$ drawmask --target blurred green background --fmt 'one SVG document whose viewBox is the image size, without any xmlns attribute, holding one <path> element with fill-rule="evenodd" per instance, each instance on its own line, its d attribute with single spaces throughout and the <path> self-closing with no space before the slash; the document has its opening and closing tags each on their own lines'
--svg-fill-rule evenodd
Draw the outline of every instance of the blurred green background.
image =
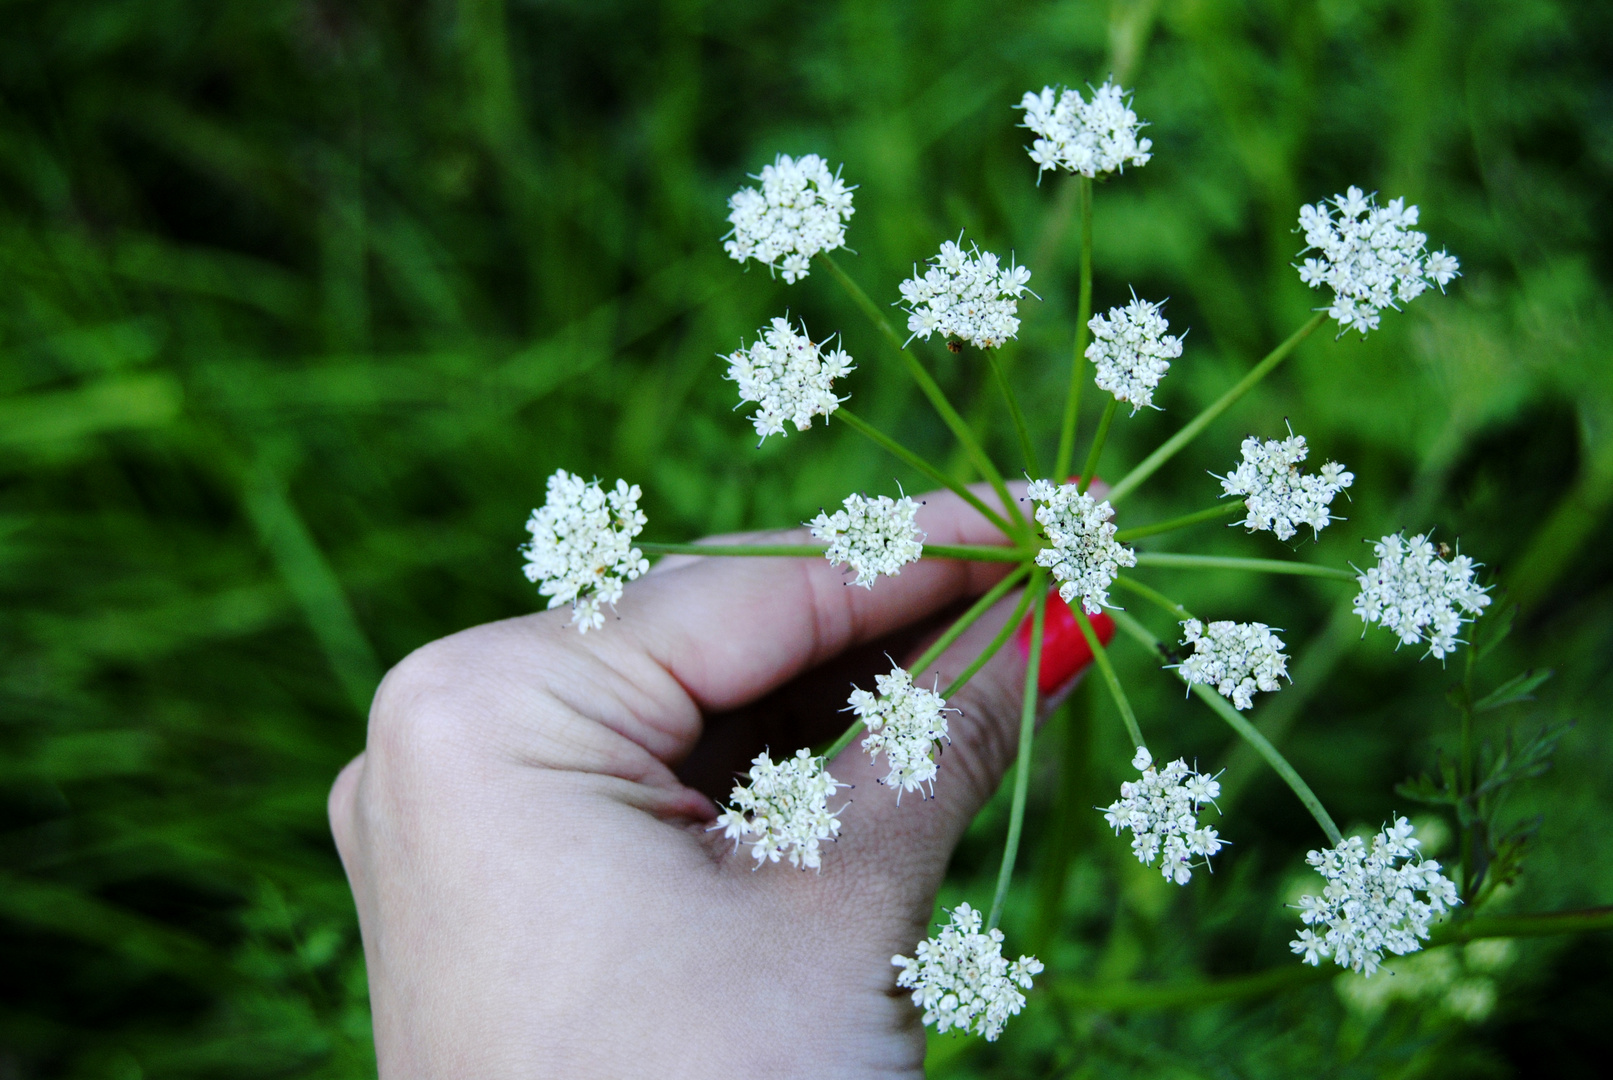
<svg viewBox="0 0 1613 1080">
<path fill-rule="evenodd" d="M 1127 504 L 1134 523 L 1208 504 L 1243 435 L 1294 428 L 1357 474 L 1346 516 L 1300 557 L 1339 564 L 1366 555 L 1360 541 L 1404 526 L 1460 542 L 1523 607 L 1520 629 L 1494 656 L 1493 682 L 1531 664 L 1559 669 L 1537 702 L 1484 728 L 1578 718 L 1555 771 L 1514 799 L 1514 817 L 1545 816 L 1524 875 L 1497 908 L 1546 911 L 1612 899 L 1613 561 L 1604 531 L 1613 494 L 1613 7 L 1593 0 L 1171 0 L 966 3 L 578 0 L 5 0 L 0 9 L 0 1077 L 360 1077 L 374 1070 L 356 919 L 323 817 L 328 782 L 363 744 L 366 703 L 383 669 L 428 639 L 538 606 L 515 549 L 553 468 L 642 483 L 654 540 L 798 522 L 852 490 L 924 485 L 837 426 L 755 445 L 717 358 L 786 306 L 820 335 L 838 330 L 861 365 L 848 384 L 864 416 L 963 469 L 870 328 L 821 273 L 792 288 L 721 256 L 726 196 L 777 152 L 824 154 L 859 186 L 846 265 L 878 300 L 957 230 L 1029 264 L 1040 295 L 1008 360 L 1038 431 L 1053 432 L 1073 325 L 1074 188 L 1050 176 L 1038 187 L 1013 106 L 1025 90 L 1123 75 L 1155 142 L 1155 161 L 1098 188 L 1096 304 L 1169 295 L 1172 326 L 1193 329 L 1153 412 L 1118 425 L 1101 471 L 1117 476 L 1295 326 L 1317 300 L 1292 271 L 1297 207 L 1357 184 L 1418 203 L 1433 243 L 1460 255 L 1466 276 L 1360 339 L 1319 336 Z M 1326 977 L 1281 993 L 1179 1008 L 1094 1007 L 1082 987 L 1229 976 L 1290 964 L 1291 900 L 1317 832 L 1290 795 L 1135 648 L 1114 651 L 1152 739 L 1228 774 L 1218 872 L 1177 890 L 1137 864 L 1088 807 L 1111 799 L 1129 755 L 1111 704 L 1086 686 L 1041 737 L 1024 867 L 1005 920 L 1010 949 L 1038 949 L 1051 970 L 1000 1044 L 937 1039 L 936 1075 L 1219 1077 L 1601 1075 L 1613 983 L 1610 935 L 1444 951 L 1370 988 Z M 1392 788 L 1454 742 L 1445 669 L 1360 628 L 1329 582 L 1156 574 L 1150 578 L 1208 617 L 1259 618 L 1288 631 L 1296 685 L 1254 711 L 1344 824 L 1372 827 L 1406 806 Z M 994 803 L 961 847 L 944 901 L 988 898 L 1007 812 Z M 1008 463 L 1014 448 L 978 365 L 933 348 L 925 355 Z M 1208 526 L 1150 547 L 1282 556 L 1272 538 Z"/>
</svg>

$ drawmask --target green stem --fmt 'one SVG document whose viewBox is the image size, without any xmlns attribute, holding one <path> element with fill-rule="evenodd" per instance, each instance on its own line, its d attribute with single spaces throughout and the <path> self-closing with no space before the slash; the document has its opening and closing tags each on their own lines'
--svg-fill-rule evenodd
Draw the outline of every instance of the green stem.
<svg viewBox="0 0 1613 1080">
<path fill-rule="evenodd" d="M 1040 475 L 1037 464 L 1035 451 L 1026 422 L 1016 397 L 1011 388 L 998 356 L 998 350 L 984 349 L 985 353 L 1007 406 L 1018 437 L 1028 474 L 1035 477 Z"/>
<path fill-rule="evenodd" d="M 1046 598 L 1045 572 L 1038 570 L 1028 591 L 1036 596 L 1025 678 L 1015 776 L 1008 833 L 993 900 L 987 923 L 988 931 L 997 927 L 1005 904 L 1021 838 L 1031 770 L 1031 751 L 1034 738 L 1038 697 L 1040 664 L 1045 630 Z"/>
<path fill-rule="evenodd" d="M 933 481 L 952 491 L 974 508 L 1006 535 L 1015 537 L 1016 531 L 1002 516 L 992 509 L 962 483 L 937 468 L 842 406 L 831 414 Z"/>
<path fill-rule="evenodd" d="M 1117 532 L 1113 538 L 1119 542 L 1127 542 L 1149 536 L 1162 534 L 1208 521 L 1234 516 L 1245 511 L 1244 505 L 1240 500 L 1221 504 L 1199 511 L 1152 524 L 1135 527 Z"/>
<path fill-rule="evenodd" d="M 1161 983 L 1057 984 L 1054 992 L 1068 1004 L 1079 1007 L 1124 1011 L 1187 1007 L 1262 996 L 1337 977 L 1341 969 L 1331 964 L 1313 967 L 1295 962 L 1248 975 L 1214 980 L 1187 980 Z M 1492 916 L 1443 923 L 1433 928 L 1427 949 L 1487 938 L 1510 938 L 1551 936 L 1613 929 L 1613 906 L 1573 911 Z"/>
<path fill-rule="evenodd" d="M 1240 381 L 1202 411 L 1117 483 L 1110 491 L 1109 502 L 1117 504 L 1169 460 L 1209 424 L 1269 374 L 1326 320 L 1326 311 L 1317 313 L 1264 358 Z"/>
<path fill-rule="evenodd" d="M 1078 600 L 1070 606 L 1088 646 L 1120 713 L 1128 734 L 1135 747 L 1142 748 L 1146 746 L 1134 712 L 1125 694 L 1105 648 L 1097 636 L 1089 618 Z M 1124 612 L 1115 611 L 1114 615 L 1117 619 Z"/>
<path fill-rule="evenodd" d="M 862 289 L 827 252 L 820 252 L 818 256 L 860 309 L 895 346 L 912 376 L 983 477 L 991 484 L 1009 515 L 1022 530 L 1026 524 L 1017 502 L 1010 494 L 1002 477 L 962 417 L 951 404 L 933 378 L 906 346 L 884 315 Z"/>
<path fill-rule="evenodd" d="M 986 593 L 943 633 L 908 669 L 915 678 L 919 676 L 944 653 L 958 638 L 999 600 L 1033 571 L 1029 565 L 1021 565 Z M 826 761 L 831 761 L 865 729 L 862 720 L 855 720 L 820 756 Z M 1009 621 L 1011 626 L 1018 619 Z"/>
<path fill-rule="evenodd" d="M 1195 617 L 1182 605 L 1172 600 L 1153 588 L 1127 576 L 1117 575 L 1114 580 L 1115 584 L 1153 603 L 1168 613 L 1179 622 Z"/>
<path fill-rule="evenodd" d="M 943 698 L 951 700 L 1002 647 L 1013 634 L 1032 603 L 1036 578 L 1032 578 L 1031 587 L 1027 588 L 1013 612 L 990 643 L 953 681 L 942 693 Z"/>
<path fill-rule="evenodd" d="M 1310 787 L 1274 746 L 1224 698 L 1204 684 L 1188 684 L 1192 692 L 1208 705 L 1278 773 L 1311 814 L 1331 843 L 1336 846 L 1343 839 L 1336 825 Z M 1155 655 L 1160 655 L 1160 642 L 1146 627 L 1123 611 L 1116 611 L 1111 614 L 1117 625 Z M 1179 669 L 1174 673 L 1186 684 Z"/>
<path fill-rule="evenodd" d="M 1119 403 L 1118 399 L 1111 399 L 1103 413 L 1079 481 L 1078 492 L 1085 493 L 1094 479 L 1098 462 L 1107 439 L 1111 424 Z"/>
<path fill-rule="evenodd" d="M 822 557 L 826 549 L 823 545 L 805 544 L 754 545 L 709 543 L 677 543 L 643 542 L 636 545 L 647 555 L 682 555 L 748 557 Z M 1022 563 L 1034 558 L 1035 552 L 1020 548 L 998 545 L 937 545 L 924 545 L 922 558 L 994 562 Z"/>
<path fill-rule="evenodd" d="M 923 551 L 923 558 L 950 559 L 993 562 L 1023 563 L 1034 559 L 1036 551 L 1012 546 L 990 545 L 955 545 L 925 544 Z"/>
<path fill-rule="evenodd" d="M 909 666 L 909 670 L 916 678 L 931 665 L 972 625 L 1032 572 L 1032 567 L 1026 564 L 1018 567 L 979 599 L 961 616 L 917 659 Z"/>
<path fill-rule="evenodd" d="M 735 545 L 708 543 L 675 543 L 643 542 L 636 545 L 647 555 L 687 555 L 710 556 L 761 557 L 823 557 L 825 550 L 824 545 L 804 544 L 751 545 Z"/>
<path fill-rule="evenodd" d="M 1270 559 L 1214 556 L 1151 552 L 1139 552 L 1137 556 L 1137 566 L 1194 569 L 1226 569 L 1290 575 L 1307 576 L 1355 582 L 1357 575 L 1347 570 L 1311 564 Z"/>
<path fill-rule="evenodd" d="M 1285 758 L 1232 704 L 1211 688 L 1203 684 L 1193 684 L 1191 691 L 1219 714 L 1281 777 L 1311 814 L 1331 843 L 1336 846 L 1341 842 L 1342 836 L 1333 820 L 1309 786 Z"/>
<path fill-rule="evenodd" d="M 1075 435 L 1078 422 L 1080 401 L 1084 383 L 1084 355 L 1088 342 L 1092 287 L 1092 211 L 1093 191 L 1091 178 L 1079 177 L 1078 182 L 1082 227 L 1079 286 L 1076 335 L 1074 340 L 1070 381 L 1062 420 L 1053 476 L 1057 480 L 1067 476 L 1073 461 Z"/>
</svg>

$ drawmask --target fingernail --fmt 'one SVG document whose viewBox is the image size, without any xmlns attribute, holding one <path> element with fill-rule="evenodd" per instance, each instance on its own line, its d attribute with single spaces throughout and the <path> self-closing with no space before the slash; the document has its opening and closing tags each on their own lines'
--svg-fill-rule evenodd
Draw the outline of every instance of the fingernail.
<svg viewBox="0 0 1613 1080">
<path fill-rule="evenodd" d="M 1051 694 L 1086 669 L 1093 660 L 1093 654 L 1070 607 L 1054 592 L 1050 592 L 1047 600 L 1041 661 L 1038 685 L 1040 693 Z M 1107 646 L 1115 634 L 1115 623 L 1105 612 L 1089 617 L 1100 644 Z M 1027 616 L 1016 632 L 1015 638 L 1022 660 L 1028 663 L 1034 616 Z"/>
</svg>

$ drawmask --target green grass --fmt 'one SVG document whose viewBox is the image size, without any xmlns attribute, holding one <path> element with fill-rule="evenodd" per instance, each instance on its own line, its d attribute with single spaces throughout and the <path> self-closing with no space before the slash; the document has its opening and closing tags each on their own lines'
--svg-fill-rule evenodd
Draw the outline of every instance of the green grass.
<svg viewBox="0 0 1613 1080">
<path fill-rule="evenodd" d="M 1346 516 L 1298 557 L 1335 565 L 1364 556 L 1359 538 L 1431 526 L 1483 562 L 1525 610 L 1495 669 L 1558 668 L 1530 713 L 1484 720 L 1579 718 L 1554 771 L 1515 799 L 1515 816 L 1544 815 L 1540 838 L 1507 909 L 1554 910 L 1613 899 L 1613 865 L 1596 842 L 1612 823 L 1613 565 L 1603 536 L 1613 499 L 1613 105 L 1605 5 L 1535 0 L 1495 2 L 783 3 L 293 0 L 10 0 L 0 41 L 0 1054 L 0 1077 L 354 1077 L 373 1070 L 361 952 L 350 900 L 323 821 L 328 783 L 363 743 L 366 702 L 384 668 L 435 636 L 539 606 L 518 568 L 523 519 L 555 467 L 642 483 L 655 541 L 800 521 L 854 489 L 926 489 L 925 479 L 834 425 L 756 447 L 716 358 L 786 306 L 817 333 L 844 332 L 858 414 L 967 476 L 967 462 L 894 364 L 824 272 L 793 289 L 721 256 L 726 196 L 777 152 L 822 152 L 859 186 L 844 267 L 877 301 L 957 230 L 1030 266 L 1041 297 L 1004 362 L 1033 432 L 1057 431 L 1075 307 L 1074 185 L 1035 177 L 1012 106 L 1025 89 L 1125 74 L 1158 156 L 1095 196 L 1095 306 L 1169 295 L 1172 326 L 1193 328 L 1152 413 L 1115 424 L 1099 472 L 1119 477 L 1286 335 L 1316 301 L 1292 270 L 1296 208 L 1355 183 L 1421 204 L 1423 228 L 1464 262 L 1450 297 L 1424 297 L 1364 341 L 1321 334 L 1127 500 L 1139 523 L 1207 506 L 1244 433 L 1278 434 L 1284 419 L 1358 475 Z M 1245 976 L 1287 962 L 1285 899 L 1315 829 L 1284 788 L 1138 651 L 1117 644 L 1114 660 L 1151 738 L 1228 771 L 1225 832 L 1235 843 L 1212 880 L 1167 891 L 1088 810 L 1118 784 L 1131 751 L 1095 680 L 1047 730 L 1005 928 L 1049 961 L 1048 987 L 997 1045 L 941 1039 L 935 1072 L 948 1075 L 1475 1075 L 1535 1069 L 1590 1076 L 1612 990 L 1608 936 L 1520 942 L 1492 1018 L 1475 1028 L 1413 1003 L 1362 1014 L 1322 983 L 1209 1007 L 1137 1013 L 1070 1006 L 1087 984 Z M 1252 713 L 1348 829 L 1405 809 L 1392 786 L 1455 745 L 1444 671 L 1359 634 L 1336 582 L 1150 571 L 1193 611 L 1282 625 L 1296 654 L 1295 686 Z M 930 369 L 1003 463 L 1021 454 L 988 372 L 933 348 Z M 989 890 L 1008 815 L 994 802 L 961 847 L 944 900 Z M 1172 550 L 1248 556 L 1252 542 L 1214 522 L 1168 538 Z"/>
</svg>

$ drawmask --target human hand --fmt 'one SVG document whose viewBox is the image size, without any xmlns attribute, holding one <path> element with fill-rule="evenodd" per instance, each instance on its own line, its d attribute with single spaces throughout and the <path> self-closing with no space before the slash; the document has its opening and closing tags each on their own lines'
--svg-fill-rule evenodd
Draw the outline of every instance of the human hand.
<svg viewBox="0 0 1613 1080">
<path fill-rule="evenodd" d="M 822 873 L 763 865 L 708 828 L 735 772 L 769 740 L 775 759 L 834 735 L 852 672 L 868 688 L 881 647 L 908 661 L 939 632 L 935 619 L 1002 578 L 1004 564 L 923 560 L 865 591 L 820 559 L 676 558 L 630 586 L 604 630 L 578 635 L 562 609 L 477 627 L 420 648 L 386 676 L 372 709 L 367 748 L 339 777 L 330 796 L 331 823 L 358 906 L 367 959 L 378 1056 L 383 1077 L 624 1077 L 921 1076 L 924 1044 L 919 1012 L 896 986 L 890 959 L 926 937 L 933 901 L 955 842 L 1002 777 L 1015 751 L 1025 660 L 1005 648 L 959 693 L 933 799 L 897 798 L 855 742 L 828 766 L 835 778 L 853 785 L 840 839 L 826 848 Z M 931 543 L 990 543 L 1001 536 L 954 494 L 929 494 L 919 519 Z M 1016 598 L 1010 594 L 918 679 L 946 684 L 999 630 Z"/>
</svg>

